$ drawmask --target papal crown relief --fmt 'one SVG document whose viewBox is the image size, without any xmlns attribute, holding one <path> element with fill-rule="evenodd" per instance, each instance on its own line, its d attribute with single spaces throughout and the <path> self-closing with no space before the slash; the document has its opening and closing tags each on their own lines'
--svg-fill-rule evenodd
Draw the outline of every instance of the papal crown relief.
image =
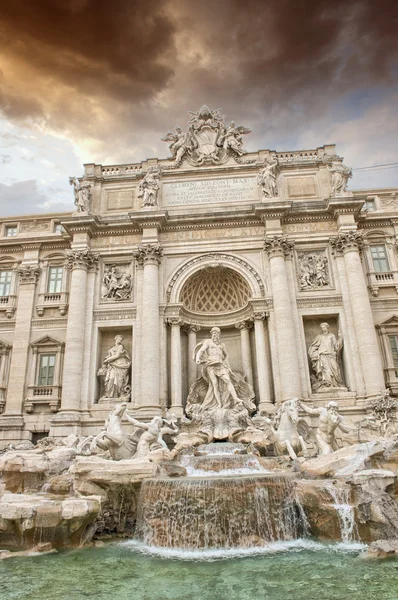
<svg viewBox="0 0 398 600">
<path fill-rule="evenodd" d="M 205 104 L 198 112 L 189 112 L 190 117 L 186 134 L 177 126 L 174 132 L 169 132 L 161 141 L 170 142 L 169 147 L 174 165 L 164 168 L 178 168 L 184 161 L 193 166 L 199 166 L 209 164 L 223 164 L 232 156 L 239 163 L 250 163 L 255 161 L 241 159 L 247 153 L 243 146 L 243 140 L 242 136 L 252 131 L 244 126 L 237 126 L 233 120 L 227 127 L 221 109 L 211 110 Z"/>
</svg>

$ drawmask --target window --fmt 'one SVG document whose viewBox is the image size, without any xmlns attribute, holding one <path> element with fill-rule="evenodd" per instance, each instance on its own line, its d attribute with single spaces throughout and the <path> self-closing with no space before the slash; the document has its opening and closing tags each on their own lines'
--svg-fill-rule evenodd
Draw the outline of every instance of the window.
<svg viewBox="0 0 398 600">
<path fill-rule="evenodd" d="M 386 272 L 390 271 L 389 263 L 387 258 L 386 249 L 384 245 L 379 245 L 375 246 L 370 246 L 370 249 L 373 262 L 374 272 Z"/>
<path fill-rule="evenodd" d="M 12 271 L 0 271 L 0 297 L 5 297 L 9 296 L 10 292 L 12 277 Z"/>
<path fill-rule="evenodd" d="M 62 234 L 65 231 L 61 223 L 56 223 L 54 228 L 54 232 L 58 234 Z"/>
<path fill-rule="evenodd" d="M 38 386 L 48 386 L 53 385 L 54 379 L 54 371 L 56 354 L 41 354 L 40 357 L 38 379 Z"/>
<path fill-rule="evenodd" d="M 392 356 L 395 372 L 396 377 L 398 377 L 398 335 L 389 335 L 389 338 Z"/>
<path fill-rule="evenodd" d="M 5 231 L 5 236 L 8 237 L 15 237 L 17 234 L 17 226 L 13 225 L 14 226 L 6 226 Z"/>
<path fill-rule="evenodd" d="M 51 294 L 60 293 L 62 289 L 63 267 L 50 267 L 49 270 L 47 291 Z"/>
<path fill-rule="evenodd" d="M 376 209 L 375 200 L 373 199 L 369 199 L 367 200 L 366 200 L 363 206 L 363 210 L 366 211 L 375 211 Z"/>
</svg>

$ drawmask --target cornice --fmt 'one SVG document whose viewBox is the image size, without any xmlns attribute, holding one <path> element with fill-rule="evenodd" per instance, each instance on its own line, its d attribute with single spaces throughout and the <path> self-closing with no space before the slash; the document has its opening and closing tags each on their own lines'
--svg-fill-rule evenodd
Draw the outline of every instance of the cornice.
<svg viewBox="0 0 398 600">
<path fill-rule="evenodd" d="M 107 308 L 95 309 L 93 312 L 93 320 L 96 321 L 125 320 L 130 319 L 132 320 L 136 318 L 137 311 L 135 307 L 133 308 Z"/>
<path fill-rule="evenodd" d="M 41 330 L 51 329 L 66 328 L 67 326 L 67 318 L 63 319 L 59 318 L 51 318 L 45 319 L 42 318 L 38 319 L 33 319 L 31 322 L 32 329 L 36 329 Z"/>
<path fill-rule="evenodd" d="M 370 303 L 372 307 L 373 308 L 378 309 L 393 308 L 398 309 L 398 297 L 393 297 L 391 298 L 370 298 Z"/>
<path fill-rule="evenodd" d="M 62 219 L 61 223 L 67 233 L 71 235 L 75 233 L 86 233 L 92 237 L 97 231 L 100 224 L 100 220 L 99 216 L 95 215 L 80 216 L 76 215 L 67 219 Z"/>
<path fill-rule="evenodd" d="M 169 217 L 167 210 L 141 210 L 136 212 L 129 212 L 128 215 L 132 223 L 133 223 L 141 230 L 145 228 L 156 228 L 161 230 L 165 225 L 168 221 Z"/>
<path fill-rule="evenodd" d="M 341 306 L 343 301 L 342 295 L 318 296 L 314 295 L 310 297 L 300 298 L 297 299 L 297 305 L 298 309 L 307 308 L 328 307 Z"/>
<path fill-rule="evenodd" d="M 329 198 L 326 202 L 326 210 L 331 214 L 336 217 L 340 214 L 353 214 L 358 216 L 364 204 L 364 200 L 359 199 L 355 199 L 352 194 L 345 197 L 335 197 Z"/>
</svg>

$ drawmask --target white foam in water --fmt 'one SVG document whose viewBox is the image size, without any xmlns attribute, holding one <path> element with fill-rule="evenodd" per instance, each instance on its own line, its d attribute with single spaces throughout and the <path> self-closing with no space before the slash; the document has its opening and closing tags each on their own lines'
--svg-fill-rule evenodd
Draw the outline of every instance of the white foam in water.
<svg viewBox="0 0 398 600">
<path fill-rule="evenodd" d="M 314 551 L 327 551 L 348 553 L 361 551 L 367 547 L 366 544 L 356 543 L 349 543 L 327 544 L 307 539 L 300 538 L 295 540 L 285 541 L 271 542 L 262 547 L 236 548 L 218 548 L 212 549 L 194 550 L 174 548 L 163 548 L 150 546 L 136 540 L 130 540 L 119 543 L 120 545 L 142 553 L 148 555 L 169 559 L 175 559 L 191 561 L 211 561 L 262 555 L 281 553 L 285 552 Z"/>
<path fill-rule="evenodd" d="M 246 468 L 227 469 L 223 469 L 219 471 L 209 471 L 200 469 L 196 469 L 193 467 L 186 467 L 188 477 L 212 477 L 223 476 L 246 475 L 250 475 L 254 473 L 270 473 L 272 472 L 263 468 L 259 465 L 258 467 Z"/>
</svg>

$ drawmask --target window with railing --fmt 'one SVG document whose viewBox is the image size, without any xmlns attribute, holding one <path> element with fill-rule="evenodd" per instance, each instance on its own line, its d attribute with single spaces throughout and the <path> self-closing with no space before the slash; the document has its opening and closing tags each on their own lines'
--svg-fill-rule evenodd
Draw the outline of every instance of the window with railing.
<svg viewBox="0 0 398 600">
<path fill-rule="evenodd" d="M 7 297 L 11 294 L 10 293 L 12 278 L 12 271 L 8 271 L 4 270 L 0 272 L 0 297 Z"/>
<path fill-rule="evenodd" d="M 374 271 L 377 273 L 385 273 L 390 271 L 390 268 L 385 245 L 371 245 L 370 248 Z"/>
<path fill-rule="evenodd" d="M 53 385 L 54 381 L 54 377 L 56 354 L 41 354 L 40 357 L 39 363 L 38 378 L 37 382 L 39 386 L 49 386 Z"/>
<path fill-rule="evenodd" d="M 57 294 L 61 292 L 62 288 L 63 271 L 63 267 L 56 266 L 49 268 L 48 277 L 47 292 L 51 294 Z"/>
</svg>

